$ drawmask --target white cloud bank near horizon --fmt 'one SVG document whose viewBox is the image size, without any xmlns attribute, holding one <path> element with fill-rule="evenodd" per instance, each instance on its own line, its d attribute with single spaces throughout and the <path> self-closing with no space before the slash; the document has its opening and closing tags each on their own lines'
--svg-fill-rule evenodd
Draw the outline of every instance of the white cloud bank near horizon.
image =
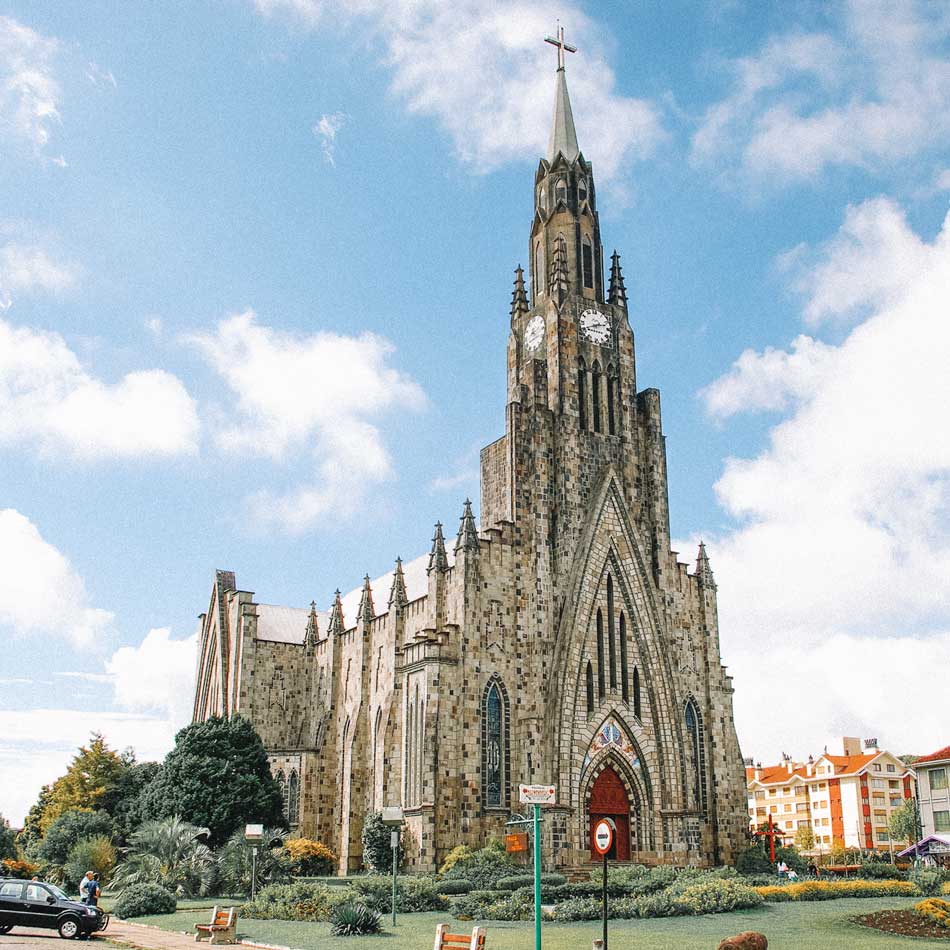
<svg viewBox="0 0 950 950">
<path fill-rule="evenodd" d="M 912 231 L 900 206 L 881 197 L 850 208 L 837 235 L 820 248 L 796 254 L 795 286 L 805 294 L 803 320 L 812 324 L 848 322 L 852 328 L 837 346 L 800 335 L 788 350 L 745 351 L 730 371 L 700 392 L 711 415 L 721 421 L 742 412 L 780 412 L 764 449 L 752 458 L 729 458 L 715 489 L 721 506 L 740 526 L 711 540 L 710 554 L 719 584 L 724 659 L 735 676 L 737 721 L 744 750 L 760 759 L 776 759 L 782 749 L 801 755 L 819 748 L 834 733 L 878 735 L 898 752 L 930 752 L 950 741 L 950 702 L 944 690 L 930 688 L 950 678 L 950 436 L 945 410 L 950 400 L 950 319 L 950 216 L 932 243 Z M 913 715 L 901 714 L 912 701 Z"/>
</svg>

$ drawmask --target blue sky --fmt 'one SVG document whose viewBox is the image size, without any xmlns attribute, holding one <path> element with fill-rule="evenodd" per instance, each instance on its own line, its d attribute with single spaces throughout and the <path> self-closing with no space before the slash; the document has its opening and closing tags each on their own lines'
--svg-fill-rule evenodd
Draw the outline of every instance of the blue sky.
<svg viewBox="0 0 950 950">
<path fill-rule="evenodd" d="M 938 692 L 906 713 L 901 688 L 924 671 L 938 684 L 950 674 L 947 403 L 950 156 L 950 16 L 941 4 L 681 2 L 626 4 L 232 0 L 148 5 L 33 1 L 0 5 L 0 759 L 0 812 L 15 822 L 93 728 L 144 757 L 160 755 L 189 713 L 195 616 L 206 607 L 215 568 L 228 569 L 264 603 L 317 604 L 426 550 L 437 518 L 453 530 L 467 494 L 478 501 L 477 449 L 502 433 L 511 271 L 525 256 L 534 168 L 547 138 L 556 54 L 542 42 L 559 16 L 580 51 L 567 62 L 580 146 L 595 168 L 605 245 L 621 251 L 638 349 L 638 384 L 662 390 L 674 537 L 686 561 L 704 536 L 719 583 L 723 655 L 735 677 L 739 739 L 749 756 L 806 755 L 840 734 L 873 735 L 900 753 L 944 746 L 949 706 Z"/>
</svg>

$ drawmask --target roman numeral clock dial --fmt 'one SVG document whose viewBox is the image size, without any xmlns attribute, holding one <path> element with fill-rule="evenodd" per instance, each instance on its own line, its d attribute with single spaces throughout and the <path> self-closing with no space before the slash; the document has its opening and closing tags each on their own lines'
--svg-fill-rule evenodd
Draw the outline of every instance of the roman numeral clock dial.
<svg viewBox="0 0 950 950">
<path fill-rule="evenodd" d="M 611 335 L 611 326 L 608 316 L 596 309 L 587 309 L 580 314 L 580 328 L 585 338 L 598 345 L 605 346 L 610 345 Z"/>
<path fill-rule="evenodd" d="M 535 315 L 527 325 L 524 332 L 524 345 L 527 350 L 534 350 L 539 346 L 544 336 L 545 324 L 543 317 L 540 315 Z"/>
</svg>

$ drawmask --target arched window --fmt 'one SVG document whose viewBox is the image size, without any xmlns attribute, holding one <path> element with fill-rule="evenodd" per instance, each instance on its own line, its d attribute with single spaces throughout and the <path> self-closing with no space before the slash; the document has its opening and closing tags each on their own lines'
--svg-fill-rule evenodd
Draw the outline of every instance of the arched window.
<svg viewBox="0 0 950 950">
<path fill-rule="evenodd" d="M 593 277 L 593 254 L 591 241 L 589 237 L 585 236 L 582 243 L 583 282 L 585 288 L 593 288 L 594 284 Z"/>
<path fill-rule="evenodd" d="M 617 661 L 615 639 L 614 616 L 614 603 L 612 579 L 608 573 L 607 580 L 607 624 L 609 669 L 609 680 L 611 691 L 617 688 Z"/>
<path fill-rule="evenodd" d="M 545 281 L 544 278 L 544 255 L 542 242 L 538 240 L 535 250 L 534 285 L 535 298 L 544 292 Z"/>
<path fill-rule="evenodd" d="M 578 398 L 579 426 L 582 431 L 586 431 L 587 427 L 587 376 L 586 365 L 583 359 L 579 360 L 578 375 Z"/>
<path fill-rule="evenodd" d="M 423 798 L 425 719 L 425 700 L 419 694 L 417 689 L 416 733 L 415 746 L 415 801 L 420 804 Z"/>
<path fill-rule="evenodd" d="M 577 180 L 577 185 L 578 201 L 581 202 L 585 201 L 587 197 L 587 185 L 586 178 L 579 176 Z"/>
<path fill-rule="evenodd" d="M 687 792 L 692 791 L 692 795 L 687 794 L 687 802 L 694 801 L 704 817 L 706 813 L 705 748 L 703 737 L 701 715 L 695 704 L 694 700 L 690 697 L 685 706 L 684 715 L 687 737 L 687 753 L 689 760 L 687 771 L 688 777 Z"/>
<path fill-rule="evenodd" d="M 635 666 L 633 674 L 633 692 L 634 714 L 637 719 L 642 719 L 640 679 L 638 668 Z"/>
<path fill-rule="evenodd" d="M 288 805 L 288 792 L 286 776 L 282 770 L 281 770 L 276 774 L 275 779 L 279 787 L 282 801 L 282 810 L 285 817 L 289 816 Z"/>
<path fill-rule="evenodd" d="M 594 689 L 592 665 L 589 659 L 586 666 L 586 690 L 587 710 L 588 714 L 592 713 L 594 709 Z"/>
<path fill-rule="evenodd" d="M 415 804 L 414 795 L 414 778 L 413 774 L 415 727 L 416 699 L 415 696 L 409 698 L 407 706 L 404 747 L 404 791 L 406 803 L 410 805 Z"/>
<path fill-rule="evenodd" d="M 601 432 L 601 401 L 600 397 L 601 379 L 601 375 L 599 363 L 595 362 L 592 368 L 591 378 L 593 429 L 597 433 Z"/>
<path fill-rule="evenodd" d="M 629 702 L 629 690 L 628 657 L 626 631 L 626 624 L 624 612 L 621 610 L 619 620 L 620 657 L 621 665 L 621 680 L 622 698 L 624 702 Z"/>
<path fill-rule="evenodd" d="M 547 194 L 545 186 L 543 182 L 538 190 L 538 207 L 542 213 L 546 214 L 547 210 Z"/>
<path fill-rule="evenodd" d="M 506 808 L 508 804 L 507 782 L 508 728 L 507 702 L 500 681 L 493 679 L 489 683 L 483 698 L 482 723 L 483 747 L 483 800 L 486 808 Z"/>
<path fill-rule="evenodd" d="M 557 180 L 555 188 L 555 202 L 563 201 L 566 202 L 568 190 L 567 181 L 563 176 Z"/>
<path fill-rule="evenodd" d="M 615 392 L 616 382 L 613 367 L 609 365 L 606 376 L 607 398 L 608 432 L 612 435 L 615 435 Z"/>
<path fill-rule="evenodd" d="M 604 697 L 606 692 L 605 675 L 604 626 L 602 612 L 598 607 L 596 618 L 597 640 L 598 678 L 598 694 L 601 701 Z"/>
<path fill-rule="evenodd" d="M 293 770 L 290 774 L 288 782 L 288 808 L 287 815 L 288 823 L 292 826 L 296 826 L 299 822 L 299 780 L 297 771 Z"/>
</svg>

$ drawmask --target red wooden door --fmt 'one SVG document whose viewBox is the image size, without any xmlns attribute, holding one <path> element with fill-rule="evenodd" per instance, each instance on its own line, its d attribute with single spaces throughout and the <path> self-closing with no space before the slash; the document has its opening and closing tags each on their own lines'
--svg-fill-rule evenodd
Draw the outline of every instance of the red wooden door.
<svg viewBox="0 0 950 950">
<path fill-rule="evenodd" d="M 630 805 L 626 790 L 621 780 L 612 767 L 607 766 L 595 781 L 591 793 L 589 812 L 590 820 L 589 833 L 591 840 L 591 860 L 601 860 L 593 847 L 593 830 L 598 820 L 605 817 L 612 818 L 616 826 L 615 842 L 607 858 L 614 860 L 630 860 Z"/>
</svg>

